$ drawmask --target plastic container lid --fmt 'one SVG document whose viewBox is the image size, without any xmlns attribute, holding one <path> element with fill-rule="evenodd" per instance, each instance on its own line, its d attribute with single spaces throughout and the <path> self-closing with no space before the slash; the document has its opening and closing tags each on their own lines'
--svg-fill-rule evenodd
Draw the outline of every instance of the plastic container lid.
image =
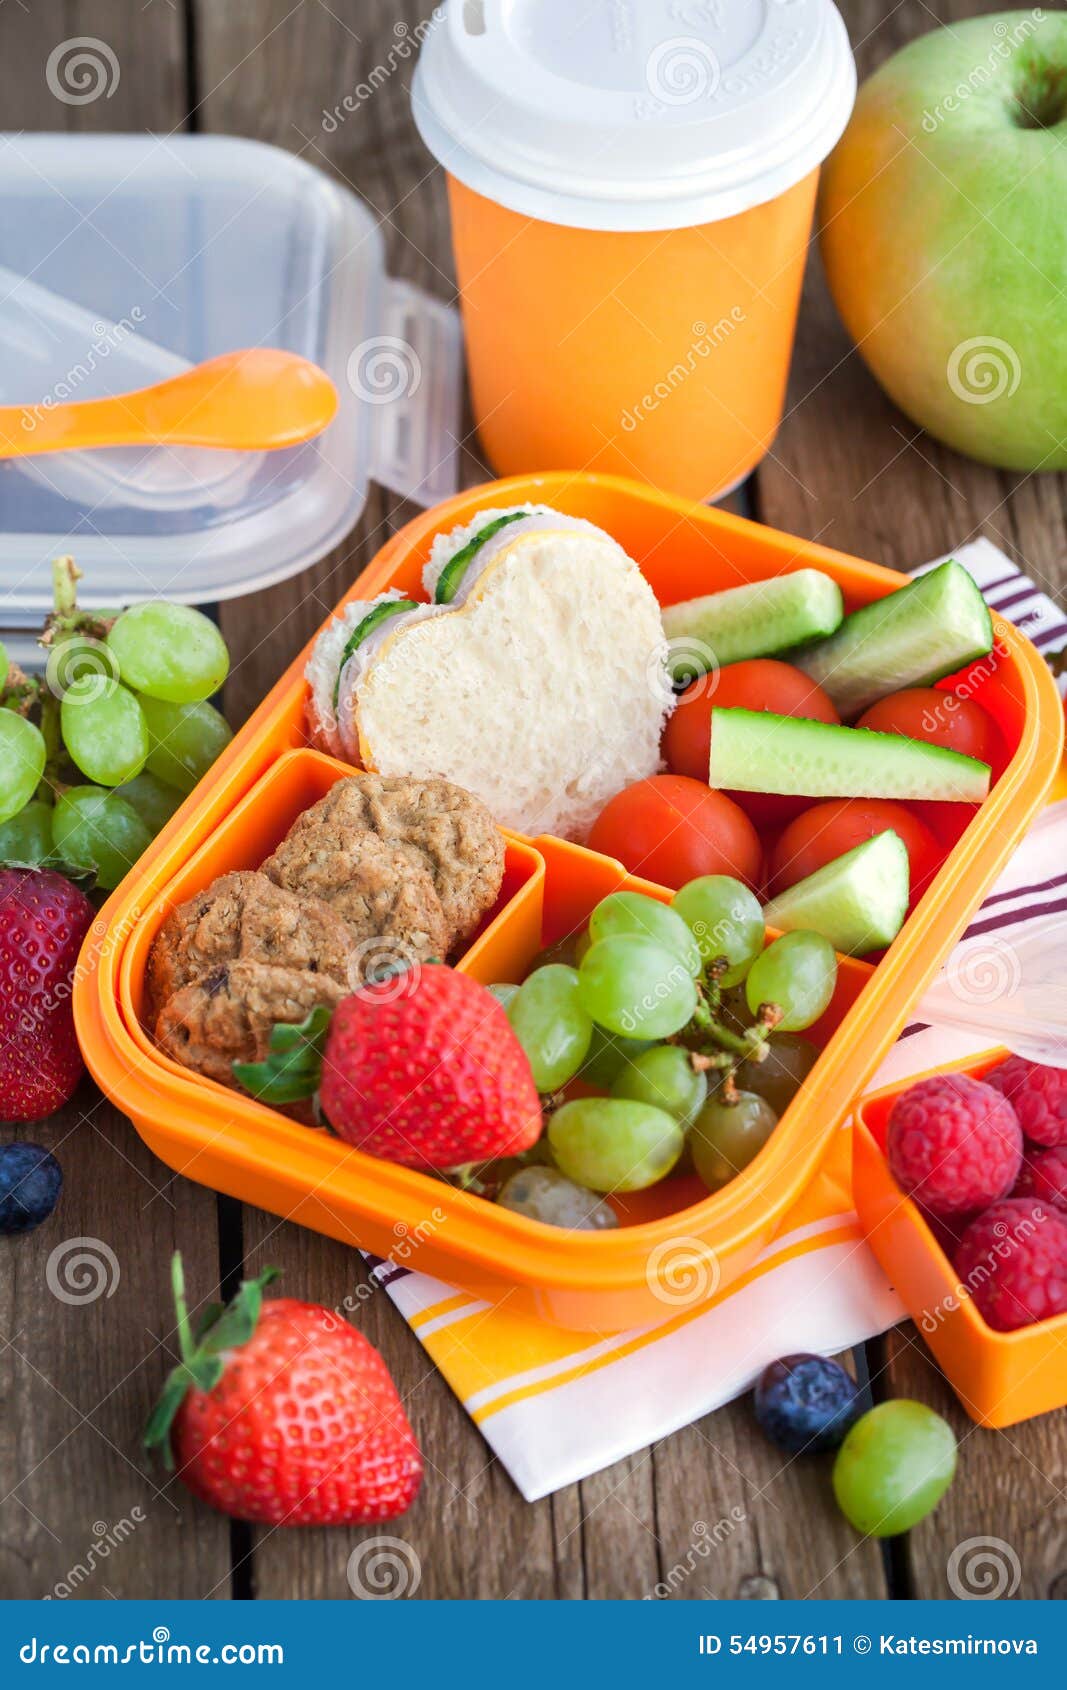
<svg viewBox="0 0 1067 1690">
<path fill-rule="evenodd" d="M 534 218 L 577 227 L 628 231 L 676 228 L 735 215 L 782 193 L 819 165 L 845 128 L 855 96 L 856 73 L 844 25 L 831 0 L 580 0 L 450 0 L 424 39 L 413 88 L 414 117 L 427 147 L 451 173 L 475 191 Z"/>
<path fill-rule="evenodd" d="M 329 372 L 341 396 L 337 418 L 317 440 L 268 454 L 179 448 L 105 449 L 0 460 L 0 626 L 36 620 L 51 605 L 50 558 L 70 550 L 85 573 L 79 596 L 86 605 L 117 605 L 157 594 L 204 603 L 256 590 L 295 574 L 344 538 L 360 515 L 371 478 L 428 506 L 455 491 L 462 389 L 461 338 L 457 314 L 411 285 L 386 278 L 381 234 L 371 213 L 350 191 L 280 148 L 220 136 L 3 136 L 0 205 L 4 266 L 0 271 L 0 402 L 34 406 L 114 394 L 159 381 L 216 354 L 255 345 L 283 346 L 315 361 Z"/>
</svg>

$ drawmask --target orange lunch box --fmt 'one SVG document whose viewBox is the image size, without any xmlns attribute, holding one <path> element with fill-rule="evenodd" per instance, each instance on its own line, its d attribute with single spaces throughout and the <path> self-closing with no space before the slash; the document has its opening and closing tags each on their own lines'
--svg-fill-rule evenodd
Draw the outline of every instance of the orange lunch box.
<svg viewBox="0 0 1067 1690">
<path fill-rule="evenodd" d="M 659 1278 L 678 1244 L 708 1257 L 707 1289 L 725 1288 L 747 1269 L 816 1172 L 836 1130 L 1045 796 L 1059 765 L 1064 720 L 1055 686 L 1042 659 L 1022 636 L 998 620 L 996 654 L 968 677 L 975 696 L 998 722 L 1011 756 L 989 796 L 946 857 L 936 878 L 879 965 L 842 958 L 834 1000 L 811 1036 L 823 1046 L 817 1063 L 761 1153 L 729 1186 L 711 1196 L 684 1175 L 616 1203 L 623 1225 L 605 1233 L 563 1232 L 508 1211 L 419 1172 L 367 1157 L 323 1132 L 306 1129 L 253 1100 L 179 1068 L 156 1050 L 139 1022 L 145 958 L 164 912 L 229 868 L 258 866 L 297 814 L 350 768 L 305 746 L 303 652 L 103 909 L 84 948 L 73 997 L 79 1036 L 93 1075 L 156 1153 L 177 1172 L 351 1244 L 386 1256 L 401 1234 L 418 1237 L 417 1267 L 484 1299 L 502 1299 L 564 1326 L 603 1332 L 659 1322 L 674 1312 Z M 388 541 L 348 595 L 366 599 L 391 586 L 421 598 L 420 573 L 432 539 L 490 505 L 540 501 L 605 528 L 637 560 L 663 604 L 805 567 L 821 568 L 837 580 L 851 609 L 899 587 L 898 574 L 731 515 L 613 477 L 560 473 L 498 481 L 467 491 L 415 519 Z M 560 839 L 509 837 L 502 901 L 457 965 L 485 982 L 519 978 L 541 946 L 575 929 L 607 891 L 630 884 L 667 900 L 671 892 L 628 878 L 620 863 Z"/>
<path fill-rule="evenodd" d="M 929 1074 L 921 1074 L 871 1094 L 857 1108 L 853 1131 L 853 1187 L 856 1207 L 871 1246 L 968 1415 L 979 1424 L 1000 1428 L 1067 1405 L 1067 1313 L 1012 1331 L 998 1331 L 986 1323 L 918 1205 L 901 1191 L 890 1172 L 885 1150 L 889 1114 L 896 1097 Z M 943 1065 L 928 1073 L 963 1072 L 979 1080 L 1010 1053 L 1003 1048 Z"/>
</svg>

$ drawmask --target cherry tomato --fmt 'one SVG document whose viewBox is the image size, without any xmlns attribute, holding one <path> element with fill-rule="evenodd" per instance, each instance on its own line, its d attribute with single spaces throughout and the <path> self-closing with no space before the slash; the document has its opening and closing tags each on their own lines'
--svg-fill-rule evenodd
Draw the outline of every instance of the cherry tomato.
<svg viewBox="0 0 1067 1690">
<path fill-rule="evenodd" d="M 999 732 L 992 718 L 974 701 L 937 688 L 909 688 L 892 694 L 871 706 L 858 720 L 857 726 L 883 732 L 890 732 L 938 745 L 991 764 L 995 761 L 999 748 Z"/>
<path fill-rule="evenodd" d="M 820 686 L 792 665 L 773 659 L 756 659 L 732 664 L 697 679 L 682 695 L 665 729 L 662 750 L 671 773 L 707 781 L 710 757 L 711 711 L 713 707 L 743 708 L 837 724 L 840 718 L 828 695 Z M 789 820 L 811 804 L 808 798 L 745 792 L 729 793 L 759 828 L 770 828 Z"/>
<path fill-rule="evenodd" d="M 769 877 L 772 894 L 780 892 L 866 840 L 889 828 L 897 833 L 908 850 L 912 904 L 919 897 L 942 860 L 943 852 L 931 830 L 902 804 L 894 801 L 861 798 L 831 800 L 815 805 L 784 828 L 772 854 Z"/>
<path fill-rule="evenodd" d="M 611 798 L 595 822 L 588 840 L 590 847 L 620 860 L 630 872 L 676 890 L 701 875 L 722 874 L 735 876 L 754 888 L 760 883 L 761 847 L 752 822 L 729 797 L 694 779 L 664 774 L 637 782 Z"/>
</svg>

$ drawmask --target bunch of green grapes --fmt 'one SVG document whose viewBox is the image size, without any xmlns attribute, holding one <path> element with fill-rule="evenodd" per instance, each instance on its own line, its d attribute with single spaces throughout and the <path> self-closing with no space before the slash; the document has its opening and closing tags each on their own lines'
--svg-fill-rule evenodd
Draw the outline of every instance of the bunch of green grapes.
<svg viewBox="0 0 1067 1690">
<path fill-rule="evenodd" d="M 511 1174 L 496 1200 L 523 1213 L 570 1227 L 606 1225 L 599 1194 L 639 1191 L 661 1180 L 686 1159 L 711 1191 L 737 1176 L 763 1146 L 818 1054 L 803 1034 L 826 1011 L 836 986 L 837 962 L 831 943 L 815 932 L 789 932 L 768 945 L 761 904 L 746 886 L 728 876 L 704 876 L 679 890 L 669 905 L 635 892 L 615 892 L 596 905 L 585 931 L 547 954 L 521 984 L 493 987 L 529 1060 L 538 1089 L 548 1100 L 547 1136 L 536 1153 L 549 1152 L 555 1180 Z M 585 1220 L 576 1222 L 575 1188 L 588 1194 Z M 557 1096 L 573 1080 L 582 1083 L 579 1095 Z"/>
<path fill-rule="evenodd" d="M 227 647 L 216 625 L 195 609 L 161 600 L 138 604 L 114 616 L 79 612 L 73 590 L 78 573 L 69 558 L 55 564 L 56 609 L 41 640 L 49 655 L 44 680 L 29 679 L 11 667 L 0 646 L 0 862 L 36 865 L 52 860 L 92 874 L 103 889 L 115 887 L 233 736 L 223 717 L 207 700 L 222 684 L 230 668 Z"/>
</svg>

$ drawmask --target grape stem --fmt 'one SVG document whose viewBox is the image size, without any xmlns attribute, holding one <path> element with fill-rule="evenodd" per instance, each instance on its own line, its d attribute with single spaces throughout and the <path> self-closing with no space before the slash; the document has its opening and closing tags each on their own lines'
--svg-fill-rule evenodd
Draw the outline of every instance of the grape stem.
<svg viewBox="0 0 1067 1690">
<path fill-rule="evenodd" d="M 750 1060 L 761 1062 L 766 1058 L 768 1048 L 764 1036 L 767 1024 L 760 1020 L 740 1034 L 733 1032 L 716 1019 L 706 999 L 701 996 L 689 1027 L 709 1038 L 721 1049 L 731 1053 L 738 1060 Z"/>
<path fill-rule="evenodd" d="M 105 638 L 115 619 L 96 616 L 79 609 L 77 602 L 77 583 L 83 576 L 72 555 L 66 554 L 52 560 L 52 575 L 54 609 L 47 617 L 39 642 L 46 649 L 55 643 L 57 635 L 79 633 L 101 640 Z"/>
</svg>

